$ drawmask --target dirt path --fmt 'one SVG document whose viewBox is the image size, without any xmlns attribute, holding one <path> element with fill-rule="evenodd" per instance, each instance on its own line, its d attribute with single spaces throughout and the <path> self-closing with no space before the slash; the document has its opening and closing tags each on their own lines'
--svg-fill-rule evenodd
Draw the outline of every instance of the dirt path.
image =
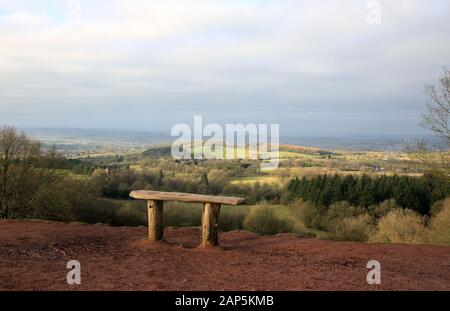
<svg viewBox="0 0 450 311">
<path fill-rule="evenodd" d="M 82 285 L 75 288 L 82 290 L 375 290 L 450 290 L 450 247 L 393 245 L 374 245 L 326 241 L 310 238 L 302 238 L 289 235 L 262 237 L 246 232 L 223 233 L 220 237 L 222 248 L 210 250 L 197 248 L 199 241 L 199 230 L 190 228 L 177 229 L 168 227 L 165 234 L 168 242 L 153 244 L 145 241 L 146 228 L 115 228 L 104 226 L 27 221 L 1 221 L 0 226 L 0 290 L 72 290 L 66 283 L 67 262 L 73 258 L 81 262 Z M 382 272 L 382 286 L 369 286 L 366 281 L 367 262 L 373 259 L 380 261 Z"/>
</svg>

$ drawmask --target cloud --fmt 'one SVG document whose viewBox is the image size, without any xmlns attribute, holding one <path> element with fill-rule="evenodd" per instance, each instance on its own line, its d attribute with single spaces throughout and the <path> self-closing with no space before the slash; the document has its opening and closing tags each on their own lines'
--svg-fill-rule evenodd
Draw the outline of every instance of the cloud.
<svg viewBox="0 0 450 311">
<path fill-rule="evenodd" d="M 7 24 L 11 24 L 11 26 L 23 28 L 21 27 L 41 27 L 47 24 L 49 20 L 48 16 L 47 16 L 43 14 L 32 14 L 25 12 L 15 12 L 5 17 L 5 20 Z"/>
<path fill-rule="evenodd" d="M 0 1 L 0 122 L 39 125 L 45 116 L 46 123 L 88 127 L 102 126 L 113 127 L 119 122 L 97 121 L 104 115 L 109 120 L 122 120 L 121 127 L 136 127 L 136 119 L 142 120 L 139 126 L 147 127 L 139 113 L 144 111 L 157 116 L 151 126 L 164 127 L 200 112 L 216 121 L 239 120 L 256 123 L 265 120 L 274 120 L 277 113 L 282 127 L 302 131 L 315 123 L 322 123 L 323 132 L 335 132 L 335 128 L 347 127 L 346 132 L 359 130 L 364 120 L 380 120 L 387 112 L 408 116 L 397 131 L 405 133 L 418 124 L 410 114 L 419 116 L 424 102 L 422 90 L 424 84 L 434 81 L 442 67 L 449 63 L 450 41 L 445 27 L 450 16 L 450 3 L 446 1 L 381 1 L 382 25 L 367 25 L 366 1 L 249 1 L 227 0 L 103 1 L 80 1 L 79 23 L 74 23 L 73 12 L 63 3 L 57 5 L 55 1 L 36 1 L 32 6 L 21 0 L 13 5 Z M 293 117 L 309 112 L 313 118 L 302 118 L 302 123 L 294 122 Z M 371 121 L 372 126 L 365 131 L 383 131 L 386 126 L 379 128 Z M 35 119 L 20 117 L 24 111 L 36 115 Z M 83 118 L 86 110 L 93 113 L 88 121 Z"/>
</svg>

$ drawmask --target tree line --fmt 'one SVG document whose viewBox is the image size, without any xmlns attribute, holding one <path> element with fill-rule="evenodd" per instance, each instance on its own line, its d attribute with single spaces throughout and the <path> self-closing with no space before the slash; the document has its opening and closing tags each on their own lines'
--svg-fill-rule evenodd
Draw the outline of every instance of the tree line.
<svg viewBox="0 0 450 311">
<path fill-rule="evenodd" d="M 287 188 L 288 196 L 290 200 L 299 199 L 312 202 L 318 205 L 327 207 L 338 202 L 346 201 L 355 206 L 367 207 L 381 203 L 387 200 L 394 199 L 401 207 L 413 210 L 424 215 L 429 213 L 431 207 L 436 201 L 441 200 L 448 196 L 450 191 L 450 185 L 437 180 L 431 175 L 425 175 L 422 177 L 412 177 L 395 175 L 391 176 L 371 177 L 364 175 L 360 177 L 335 175 L 334 176 L 324 175 L 311 178 L 294 178 L 289 184 Z"/>
</svg>

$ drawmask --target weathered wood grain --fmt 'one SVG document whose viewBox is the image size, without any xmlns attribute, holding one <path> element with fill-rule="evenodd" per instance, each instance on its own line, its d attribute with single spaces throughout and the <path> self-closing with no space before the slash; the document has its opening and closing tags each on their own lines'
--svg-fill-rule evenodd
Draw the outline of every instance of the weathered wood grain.
<svg viewBox="0 0 450 311">
<path fill-rule="evenodd" d="M 129 194 L 132 198 L 145 200 L 168 201 L 176 201 L 194 203 L 210 203 L 217 204 L 234 205 L 232 206 L 240 205 L 245 203 L 245 199 L 236 197 L 216 196 L 206 195 L 202 195 L 186 193 L 168 192 L 164 192 L 144 190 L 139 190 L 137 191 L 133 191 Z"/>
<path fill-rule="evenodd" d="M 219 242 L 218 238 L 219 228 L 218 221 L 220 210 L 221 205 L 213 203 L 204 203 L 202 217 L 201 246 L 206 247 L 214 246 L 218 246 Z"/>
<path fill-rule="evenodd" d="M 163 239 L 164 228 L 163 225 L 163 201 L 154 200 L 150 200 L 147 202 L 148 212 L 148 237 L 150 241 L 159 241 Z"/>
</svg>

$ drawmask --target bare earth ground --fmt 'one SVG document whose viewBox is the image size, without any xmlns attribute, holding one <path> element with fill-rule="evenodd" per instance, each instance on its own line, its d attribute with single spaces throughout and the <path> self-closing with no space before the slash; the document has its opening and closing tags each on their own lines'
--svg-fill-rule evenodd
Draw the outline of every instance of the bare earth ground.
<svg viewBox="0 0 450 311">
<path fill-rule="evenodd" d="M 82 285 L 74 288 L 81 290 L 375 290 L 450 290 L 450 247 L 394 245 L 373 245 L 349 242 L 336 242 L 285 235 L 262 237 L 246 232 L 221 233 L 221 249 L 198 249 L 199 230 L 194 228 L 166 228 L 166 242 L 153 244 L 145 241 L 147 228 L 116 228 L 95 225 L 69 224 L 35 221 L 0 221 L 0 290 L 73 290 L 66 282 L 67 261 L 75 259 L 81 262 Z M 366 281 L 367 262 L 373 259 L 381 261 L 382 286 L 369 286 Z"/>
</svg>

